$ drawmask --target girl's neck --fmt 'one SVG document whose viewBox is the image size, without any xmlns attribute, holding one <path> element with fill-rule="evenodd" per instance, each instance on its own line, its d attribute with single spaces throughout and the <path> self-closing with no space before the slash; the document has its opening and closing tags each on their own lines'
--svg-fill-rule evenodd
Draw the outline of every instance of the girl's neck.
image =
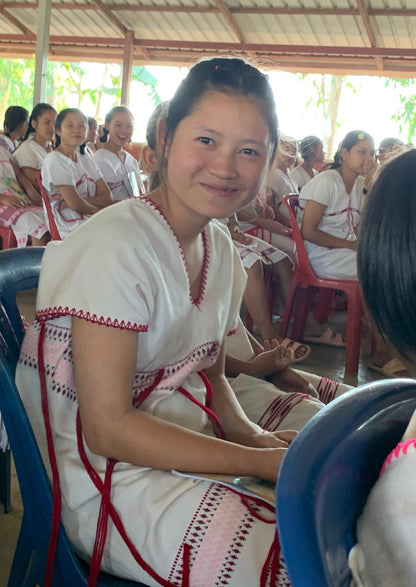
<svg viewBox="0 0 416 587">
<path fill-rule="evenodd" d="M 341 166 L 341 167 L 337 169 L 344 183 L 347 193 L 350 194 L 354 184 L 358 176 L 358 174 L 348 169 L 343 166 Z"/>
<path fill-rule="evenodd" d="M 105 145 L 105 148 L 115 154 L 123 161 L 125 157 L 125 153 L 124 146 L 120 146 L 116 144 L 110 139 Z"/>
<path fill-rule="evenodd" d="M 302 165 L 302 166 L 309 176 L 313 178 L 314 177 L 313 168 L 314 162 L 308 161 L 304 161 Z"/>
<path fill-rule="evenodd" d="M 178 206 L 172 206 L 167 189 L 161 186 L 150 194 L 150 199 L 159 207 L 181 246 L 185 248 L 198 240 L 201 233 L 208 223 L 207 219 L 201 216 L 195 214 L 189 213 L 189 210 L 184 207 L 179 209 Z"/>
<path fill-rule="evenodd" d="M 49 141 L 48 140 L 44 140 L 37 136 L 36 133 L 33 136 L 33 140 L 37 143 L 44 149 L 48 152 L 51 150 L 51 145 Z"/>
<path fill-rule="evenodd" d="M 75 147 L 64 145 L 60 143 L 56 150 L 69 158 L 76 163 L 77 159 L 77 155 L 79 150 L 79 147 Z"/>
</svg>

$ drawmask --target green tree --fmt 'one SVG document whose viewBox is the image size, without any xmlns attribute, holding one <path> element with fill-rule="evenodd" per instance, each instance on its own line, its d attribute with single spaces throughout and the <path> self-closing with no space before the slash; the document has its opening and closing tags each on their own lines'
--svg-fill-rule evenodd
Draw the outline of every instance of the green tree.
<svg viewBox="0 0 416 587">
<path fill-rule="evenodd" d="M 399 90 L 399 97 L 401 109 L 392 115 L 392 120 L 398 123 L 400 133 L 407 128 L 407 141 L 411 143 L 416 133 L 416 94 L 414 93 L 415 83 L 414 79 L 386 79 L 386 87 L 393 87 L 395 90 Z"/>
<path fill-rule="evenodd" d="M 32 107 L 33 94 L 34 74 L 35 67 L 34 60 L 12 59 L 0 59 L 0 125 L 1 127 L 4 119 L 4 114 L 8 106 L 17 105 L 24 107 L 31 111 Z"/>
</svg>

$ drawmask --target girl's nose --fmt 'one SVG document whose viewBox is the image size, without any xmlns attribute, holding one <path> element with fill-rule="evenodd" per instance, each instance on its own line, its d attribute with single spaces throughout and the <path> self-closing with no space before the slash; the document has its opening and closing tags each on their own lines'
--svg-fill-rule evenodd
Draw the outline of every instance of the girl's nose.
<svg viewBox="0 0 416 587">
<path fill-rule="evenodd" d="M 219 177 L 224 178 L 230 178 L 235 177 L 236 173 L 235 158 L 233 153 L 226 152 L 218 150 L 215 154 L 211 161 L 209 168 L 210 172 Z"/>
</svg>

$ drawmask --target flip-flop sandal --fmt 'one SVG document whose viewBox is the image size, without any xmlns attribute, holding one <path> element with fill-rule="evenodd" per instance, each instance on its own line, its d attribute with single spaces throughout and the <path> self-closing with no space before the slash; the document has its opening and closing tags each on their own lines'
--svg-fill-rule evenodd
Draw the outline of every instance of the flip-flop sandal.
<svg viewBox="0 0 416 587">
<path fill-rule="evenodd" d="M 386 363 L 382 366 L 379 366 L 371 362 L 367 364 L 367 367 L 381 374 L 386 377 L 391 378 L 395 378 L 408 377 L 410 376 L 401 374 L 404 372 L 408 373 L 408 369 L 401 363 L 399 359 L 393 358 Z"/>
<path fill-rule="evenodd" d="M 343 338 L 341 333 L 335 333 L 331 328 L 327 328 L 320 336 L 304 336 L 304 340 L 311 343 L 334 347 L 345 348 L 346 344 Z"/>
<path fill-rule="evenodd" d="M 279 347 L 283 347 L 285 354 L 287 350 L 290 350 L 292 355 L 291 359 L 291 363 L 298 363 L 303 361 L 308 358 L 311 352 L 311 348 L 308 345 L 294 341 L 288 338 L 284 338 L 279 344 Z M 295 353 L 302 348 L 303 346 L 304 352 L 300 356 L 296 357 Z"/>
</svg>

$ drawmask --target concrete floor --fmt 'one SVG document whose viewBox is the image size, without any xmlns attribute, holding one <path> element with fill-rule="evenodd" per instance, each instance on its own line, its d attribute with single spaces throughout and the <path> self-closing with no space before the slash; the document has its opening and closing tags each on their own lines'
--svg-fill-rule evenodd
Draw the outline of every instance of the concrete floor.
<svg viewBox="0 0 416 587">
<path fill-rule="evenodd" d="M 359 370 L 357 375 L 344 375 L 344 369 L 345 353 L 344 349 L 314 345 L 310 357 L 299 366 L 303 371 L 311 372 L 356 386 L 381 378 L 379 374 L 367 368 L 366 364 L 370 357 L 369 333 L 364 329 Z M 13 470 L 12 483 L 12 500 L 13 510 L 7 515 L 0 511 L 0 587 L 6 587 L 10 568 L 22 516 L 22 508 L 16 475 Z M 28 322 L 33 319 L 34 311 L 35 291 L 22 292 L 19 296 L 19 307 Z M 346 311 L 333 313 L 329 325 L 337 331 L 345 331 Z"/>
</svg>

